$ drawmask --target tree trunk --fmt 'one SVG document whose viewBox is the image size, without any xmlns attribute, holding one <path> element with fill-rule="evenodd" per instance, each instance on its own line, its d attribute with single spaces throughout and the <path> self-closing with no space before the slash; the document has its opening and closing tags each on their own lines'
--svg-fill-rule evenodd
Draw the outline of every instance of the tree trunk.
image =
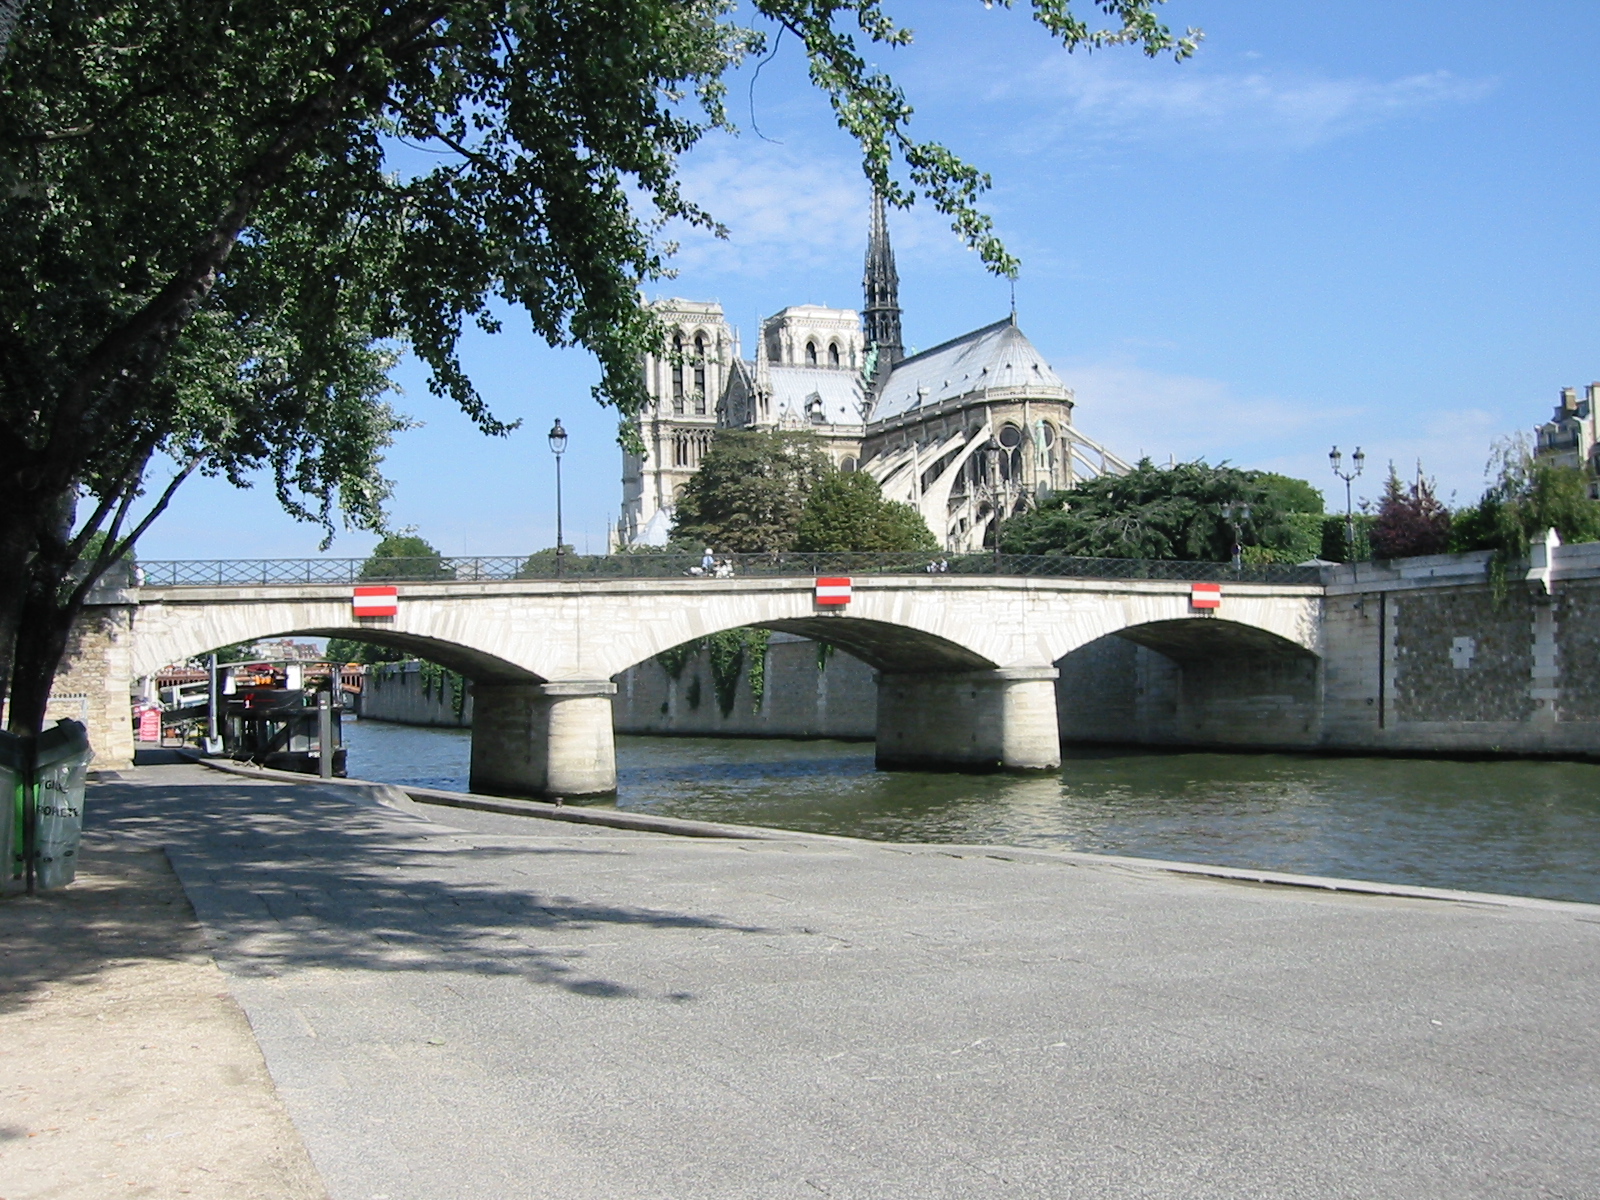
<svg viewBox="0 0 1600 1200">
<path fill-rule="evenodd" d="M 21 736 L 35 735 L 40 731 L 53 680 L 82 602 L 65 604 L 74 565 L 66 550 L 75 516 L 75 488 L 43 498 L 36 492 L 9 506 L 10 516 L 0 524 L 0 673 L 0 693 L 8 702 L 8 729 Z"/>
<path fill-rule="evenodd" d="M 10 732 L 22 736 L 35 736 L 42 731 L 47 706 L 56 674 L 66 650 L 72 627 L 82 608 L 81 602 L 62 604 L 55 603 L 60 588 L 67 582 L 63 572 L 52 584 L 44 572 L 35 572 L 23 607 L 15 641 L 11 671 L 11 687 L 8 725 Z"/>
</svg>

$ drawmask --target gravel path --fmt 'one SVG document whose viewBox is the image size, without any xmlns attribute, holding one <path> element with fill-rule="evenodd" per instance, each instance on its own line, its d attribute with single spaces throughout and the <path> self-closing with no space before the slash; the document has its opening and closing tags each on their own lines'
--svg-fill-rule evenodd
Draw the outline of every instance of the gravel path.
<svg viewBox="0 0 1600 1200">
<path fill-rule="evenodd" d="M 189 903 L 160 850 L 103 833 L 87 837 L 78 880 L 61 892 L 0 900 L 0 1199 L 194 1196 L 220 1200 L 317 1200 L 326 1194 L 275 1090 L 247 1021 L 209 954 Z"/>
</svg>

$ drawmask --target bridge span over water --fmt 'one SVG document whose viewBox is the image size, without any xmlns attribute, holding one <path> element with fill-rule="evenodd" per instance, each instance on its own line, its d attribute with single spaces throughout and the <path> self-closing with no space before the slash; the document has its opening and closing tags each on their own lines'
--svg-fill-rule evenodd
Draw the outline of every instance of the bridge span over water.
<svg viewBox="0 0 1600 1200">
<path fill-rule="evenodd" d="M 813 562 L 763 563 L 773 572 L 720 578 L 657 575 L 643 578 L 462 578 L 458 568 L 447 578 L 388 580 L 398 591 L 393 616 L 356 617 L 349 582 L 291 582 L 283 564 L 257 574 L 282 581 L 253 584 L 243 564 L 220 564 L 214 575 L 178 564 L 147 564 L 142 585 L 129 590 L 129 673 L 133 679 L 221 646 L 291 634 L 357 638 L 404 650 L 459 671 L 475 683 L 471 781 L 476 791 L 550 795 L 601 794 L 615 789 L 611 702 L 617 673 L 692 639 L 741 626 L 778 630 L 832 644 L 878 671 L 877 755 L 880 765 L 940 769 L 1046 770 L 1060 764 L 1056 664 L 1112 634 L 1170 655 L 1227 660 L 1297 660 L 1311 669 L 1320 651 L 1321 584 L 1280 570 L 1290 581 L 1245 582 L 1213 564 L 1160 564 L 1171 574 L 1223 576 L 1220 607 L 1196 607 L 1192 578 L 1125 578 L 987 573 L 925 571 L 851 575 L 852 600 L 838 608 L 818 604 Z M 847 570 L 868 564 L 842 555 L 826 564 Z"/>
</svg>

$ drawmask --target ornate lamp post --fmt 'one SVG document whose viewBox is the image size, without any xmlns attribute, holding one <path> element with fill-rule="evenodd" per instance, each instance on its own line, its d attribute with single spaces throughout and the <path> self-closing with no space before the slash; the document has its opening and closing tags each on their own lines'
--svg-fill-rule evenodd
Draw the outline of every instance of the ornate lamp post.
<svg viewBox="0 0 1600 1200">
<path fill-rule="evenodd" d="M 1338 447 L 1334 445 L 1329 456 L 1333 473 L 1345 482 L 1347 497 L 1346 532 L 1346 543 L 1347 561 L 1353 560 L 1355 555 L 1355 542 L 1351 486 L 1353 479 L 1362 473 L 1365 455 L 1358 445 L 1352 456 L 1353 470 L 1347 474 L 1342 468 L 1342 455 Z"/>
<path fill-rule="evenodd" d="M 564 572 L 564 546 L 562 512 L 562 494 L 561 461 L 567 445 L 568 436 L 558 417 L 548 435 L 550 448 L 555 458 L 556 472 L 556 514 L 557 518 L 556 569 L 557 578 L 562 577 Z"/>
<path fill-rule="evenodd" d="M 1243 524 L 1249 521 L 1251 514 L 1251 505 L 1246 502 L 1230 502 L 1223 503 L 1220 510 L 1223 518 L 1229 525 L 1233 534 L 1233 541 L 1231 553 L 1231 559 L 1234 570 L 1238 573 L 1242 567 L 1241 529 Z"/>
</svg>

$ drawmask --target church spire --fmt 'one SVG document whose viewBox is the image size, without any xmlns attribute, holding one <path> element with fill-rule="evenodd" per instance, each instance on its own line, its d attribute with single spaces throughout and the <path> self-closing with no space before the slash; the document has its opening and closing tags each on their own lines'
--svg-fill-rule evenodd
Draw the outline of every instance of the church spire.
<svg viewBox="0 0 1600 1200">
<path fill-rule="evenodd" d="M 873 195 L 869 239 L 865 260 L 863 321 L 865 340 L 869 348 L 877 347 L 877 370 L 884 374 L 904 357 L 901 330 L 901 311 L 898 300 L 898 279 L 887 227 L 883 196 L 875 190 Z"/>
</svg>

